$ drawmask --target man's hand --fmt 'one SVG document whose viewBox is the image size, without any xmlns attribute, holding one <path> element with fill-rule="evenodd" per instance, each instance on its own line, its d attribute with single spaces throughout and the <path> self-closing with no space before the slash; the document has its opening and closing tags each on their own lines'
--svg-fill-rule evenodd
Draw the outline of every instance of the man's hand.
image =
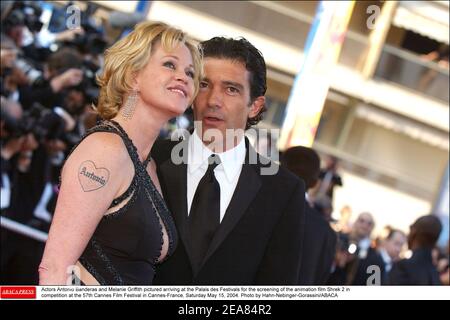
<svg viewBox="0 0 450 320">
<path fill-rule="evenodd" d="M 52 155 L 57 153 L 61 151 L 65 151 L 67 149 L 67 145 L 62 141 L 58 139 L 53 139 L 45 142 L 45 146 L 48 153 Z"/>
<path fill-rule="evenodd" d="M 76 36 L 77 35 L 82 35 L 85 33 L 83 28 L 79 28 L 66 30 L 56 34 L 56 41 L 69 41 L 73 40 Z"/>
<path fill-rule="evenodd" d="M 59 75 L 52 79 L 50 83 L 52 90 L 56 93 L 67 87 L 75 86 L 79 84 L 82 80 L 83 78 L 83 74 L 82 70 L 73 68 L 72 68 Z"/>
<path fill-rule="evenodd" d="M 12 67 L 17 56 L 17 50 L 13 49 L 8 49 L 2 48 L 1 50 L 0 48 L 1 64 L 1 68 L 2 70 L 7 67 L 11 68 Z"/>
<path fill-rule="evenodd" d="M 22 149 L 26 138 L 25 136 L 20 136 L 22 137 L 14 138 L 10 139 L 7 143 L 2 146 L 1 151 L 1 156 L 6 160 L 8 160 L 14 155 Z"/>
<path fill-rule="evenodd" d="M 25 138 L 21 151 L 32 151 L 38 148 L 39 144 L 35 137 L 32 133 L 30 133 L 26 135 Z"/>
</svg>

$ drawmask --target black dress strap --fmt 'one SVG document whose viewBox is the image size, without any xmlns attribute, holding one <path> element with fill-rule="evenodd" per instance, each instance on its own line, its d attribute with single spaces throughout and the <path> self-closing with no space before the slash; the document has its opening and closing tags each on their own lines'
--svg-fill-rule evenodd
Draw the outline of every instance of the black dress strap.
<svg viewBox="0 0 450 320">
<path fill-rule="evenodd" d="M 136 168 L 137 165 L 138 167 L 138 164 L 142 164 L 139 157 L 137 149 L 132 141 L 129 137 L 125 130 L 123 129 L 119 123 L 113 120 L 109 120 L 105 123 L 109 123 L 110 126 L 116 129 L 123 140 L 126 147 L 133 162 Z"/>
<path fill-rule="evenodd" d="M 151 160 L 151 149 L 149 152 L 145 160 L 141 162 L 138 154 L 137 149 L 131 139 L 126 132 L 121 126 L 119 123 L 113 120 L 109 120 L 119 131 L 126 142 L 126 144 L 130 146 L 130 151 L 135 154 L 136 158 L 136 162 L 141 163 L 145 169 Z"/>
<path fill-rule="evenodd" d="M 151 149 L 147 157 L 144 161 L 143 163 L 142 163 L 145 168 L 147 167 L 151 160 Z"/>
<path fill-rule="evenodd" d="M 90 135 L 97 132 L 106 132 L 113 133 L 119 135 L 122 139 L 127 150 L 134 165 L 136 165 L 136 162 L 140 162 L 138 155 L 137 150 L 131 140 L 121 126 L 116 122 L 112 120 L 105 120 L 94 127 L 90 129 L 84 134 L 80 140 L 72 149 L 69 154 L 69 156 L 84 139 Z"/>
</svg>

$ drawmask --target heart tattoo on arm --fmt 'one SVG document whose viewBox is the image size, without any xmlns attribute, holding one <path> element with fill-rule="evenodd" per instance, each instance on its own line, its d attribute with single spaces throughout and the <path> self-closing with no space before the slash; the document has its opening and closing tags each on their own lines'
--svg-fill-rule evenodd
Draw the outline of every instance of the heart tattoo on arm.
<svg viewBox="0 0 450 320">
<path fill-rule="evenodd" d="M 88 192 L 97 190 L 103 187 L 107 184 L 110 175 L 109 171 L 105 168 L 97 168 L 94 162 L 90 160 L 82 162 L 79 168 L 78 173 L 78 179 L 82 188 L 84 192 Z"/>
</svg>

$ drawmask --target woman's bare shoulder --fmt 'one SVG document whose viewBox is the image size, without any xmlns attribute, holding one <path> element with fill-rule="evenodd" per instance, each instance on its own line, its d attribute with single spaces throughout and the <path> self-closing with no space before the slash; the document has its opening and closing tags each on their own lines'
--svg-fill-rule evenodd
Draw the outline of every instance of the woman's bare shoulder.
<svg viewBox="0 0 450 320">
<path fill-rule="evenodd" d="M 72 162 L 82 158 L 94 158 L 103 162 L 106 163 L 118 166 L 130 161 L 130 157 L 124 144 L 121 137 L 119 135 L 105 132 L 95 132 L 86 137 L 73 151 L 67 161 L 68 162 Z"/>
<path fill-rule="evenodd" d="M 62 176 L 63 179 L 67 171 L 76 172 L 82 176 L 94 172 L 102 173 L 104 177 L 114 175 L 114 179 L 120 186 L 122 181 L 121 176 L 127 181 L 126 177 L 133 173 L 133 165 L 127 150 L 120 136 L 116 134 L 101 132 L 95 132 L 87 137 L 74 149 L 64 165 Z"/>
</svg>

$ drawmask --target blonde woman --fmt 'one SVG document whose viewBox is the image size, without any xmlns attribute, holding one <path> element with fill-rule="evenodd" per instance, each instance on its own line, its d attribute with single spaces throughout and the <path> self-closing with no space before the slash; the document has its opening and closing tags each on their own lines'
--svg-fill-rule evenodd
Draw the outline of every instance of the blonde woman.
<svg viewBox="0 0 450 320">
<path fill-rule="evenodd" d="M 152 285 L 155 267 L 173 253 L 177 242 L 176 229 L 161 194 L 155 166 L 150 157 L 150 150 L 162 126 L 171 118 L 183 113 L 191 103 L 197 92 L 201 75 L 201 56 L 196 45 L 182 31 L 161 23 L 144 22 L 136 26 L 135 30 L 106 51 L 104 72 L 98 81 L 101 88 L 97 110 L 104 121 L 89 131 L 67 159 L 62 172 L 60 193 L 44 254 L 39 269 L 40 285 L 67 284 L 72 282 L 72 272 L 84 284 L 101 285 Z"/>
</svg>

